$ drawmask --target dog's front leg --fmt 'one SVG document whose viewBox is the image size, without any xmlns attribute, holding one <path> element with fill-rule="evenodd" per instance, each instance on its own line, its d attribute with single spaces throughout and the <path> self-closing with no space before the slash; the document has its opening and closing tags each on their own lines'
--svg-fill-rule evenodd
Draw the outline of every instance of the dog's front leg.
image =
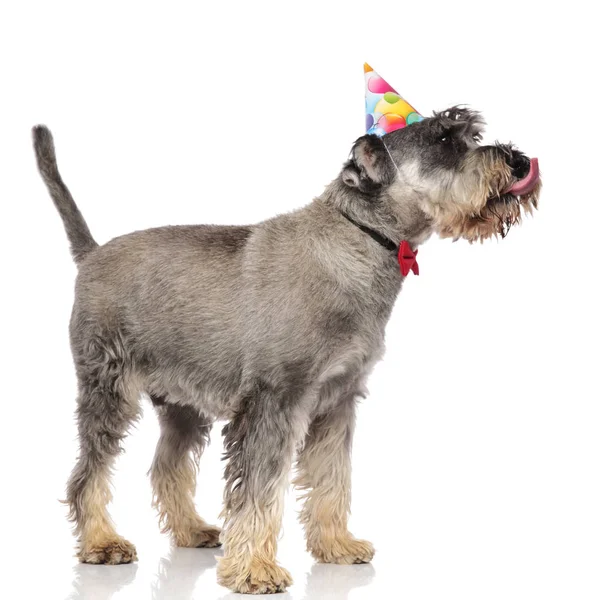
<svg viewBox="0 0 600 600">
<path fill-rule="evenodd" d="M 298 458 L 298 472 L 294 484 L 306 492 L 300 518 L 304 526 L 308 549 L 318 561 L 327 563 L 348 564 L 371 562 L 375 550 L 370 542 L 354 538 L 347 527 L 350 510 L 351 480 L 351 450 L 355 416 L 355 398 L 353 394 L 343 399 L 335 410 L 316 418 L 310 425 L 303 449 Z"/>
<path fill-rule="evenodd" d="M 277 538 L 281 525 L 284 497 L 295 447 L 305 433 L 297 403 L 267 383 L 260 381 L 241 399 L 236 415 L 224 428 L 225 458 L 229 460 L 225 470 L 224 527 L 222 537 L 225 549 L 218 566 L 218 581 L 235 592 L 258 594 L 282 592 L 292 583 L 290 574 L 276 563 Z"/>
</svg>

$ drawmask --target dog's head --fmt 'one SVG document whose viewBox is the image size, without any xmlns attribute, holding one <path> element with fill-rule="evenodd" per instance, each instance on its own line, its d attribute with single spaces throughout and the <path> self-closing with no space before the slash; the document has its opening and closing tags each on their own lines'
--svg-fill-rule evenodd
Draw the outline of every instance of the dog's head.
<svg viewBox="0 0 600 600">
<path fill-rule="evenodd" d="M 504 237 L 512 225 L 520 221 L 523 210 L 528 212 L 537 207 L 541 183 L 536 159 L 530 159 L 511 144 L 498 144 L 484 146 L 480 144 L 484 123 L 479 113 L 467 109 L 454 107 L 380 138 L 374 135 L 366 135 L 358 139 L 353 148 L 351 157 L 342 170 L 342 182 L 367 194 L 378 195 L 385 188 L 388 194 L 400 201 L 412 196 L 423 211 L 432 218 L 435 230 L 442 237 L 464 238 L 470 241 L 482 240 L 498 234 Z"/>
</svg>

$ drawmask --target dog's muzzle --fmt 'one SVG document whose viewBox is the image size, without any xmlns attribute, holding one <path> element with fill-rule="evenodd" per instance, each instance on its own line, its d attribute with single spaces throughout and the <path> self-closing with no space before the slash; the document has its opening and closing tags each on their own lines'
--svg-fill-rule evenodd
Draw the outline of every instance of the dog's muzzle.
<svg viewBox="0 0 600 600">
<path fill-rule="evenodd" d="M 538 160 L 537 158 L 529 158 L 519 151 L 512 151 L 506 161 L 510 167 L 515 180 L 505 192 L 517 196 L 524 195 L 530 193 L 536 186 L 540 178 Z"/>
<path fill-rule="evenodd" d="M 527 174 L 521 178 L 517 178 L 517 181 L 513 183 L 507 191 L 507 193 L 510 193 L 516 196 L 524 195 L 530 193 L 536 186 L 540 178 L 538 160 L 536 157 L 529 160 L 529 168 Z"/>
</svg>

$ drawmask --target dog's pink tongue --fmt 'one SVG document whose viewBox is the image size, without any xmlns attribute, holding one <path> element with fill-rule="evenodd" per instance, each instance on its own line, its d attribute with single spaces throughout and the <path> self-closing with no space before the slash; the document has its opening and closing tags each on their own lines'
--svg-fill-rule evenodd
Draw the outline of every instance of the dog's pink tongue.
<svg viewBox="0 0 600 600">
<path fill-rule="evenodd" d="M 530 161 L 530 166 L 529 173 L 524 178 L 517 181 L 506 191 L 516 196 L 526 194 L 532 191 L 539 179 L 539 167 L 537 158 L 532 158 Z"/>
</svg>

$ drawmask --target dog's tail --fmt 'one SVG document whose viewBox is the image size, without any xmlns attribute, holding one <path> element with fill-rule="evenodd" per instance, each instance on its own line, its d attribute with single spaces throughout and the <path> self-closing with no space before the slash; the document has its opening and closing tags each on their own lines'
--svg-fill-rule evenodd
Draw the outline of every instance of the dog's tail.
<svg viewBox="0 0 600 600">
<path fill-rule="evenodd" d="M 47 187 L 51 197 L 62 219 L 70 243 L 72 255 L 76 263 L 80 263 L 89 252 L 98 246 L 92 236 L 88 227 L 71 194 L 62 179 L 58 170 L 52 134 L 45 125 L 37 125 L 32 129 L 34 149 L 40 173 Z"/>
</svg>

